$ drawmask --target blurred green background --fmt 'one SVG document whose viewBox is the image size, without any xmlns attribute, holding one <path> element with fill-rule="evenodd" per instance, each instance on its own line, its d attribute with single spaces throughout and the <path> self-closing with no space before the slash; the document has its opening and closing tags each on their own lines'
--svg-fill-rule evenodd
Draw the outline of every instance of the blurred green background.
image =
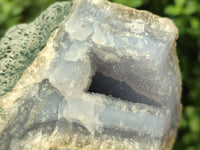
<svg viewBox="0 0 200 150">
<path fill-rule="evenodd" d="M 179 38 L 177 42 L 177 50 L 180 62 L 180 67 L 182 72 L 183 88 L 182 100 L 183 106 L 183 114 L 176 142 L 174 146 L 173 150 L 200 150 L 200 0 L 110 0 L 110 1 L 118 3 L 139 9 L 143 9 L 148 10 L 152 12 L 161 16 L 170 18 L 174 21 L 177 26 L 179 30 Z M 26 23 L 32 21 L 43 10 L 47 8 L 51 4 L 59 0 L 0 0 L 0 38 L 4 35 L 5 31 L 10 27 L 16 24 L 22 23 Z"/>
</svg>

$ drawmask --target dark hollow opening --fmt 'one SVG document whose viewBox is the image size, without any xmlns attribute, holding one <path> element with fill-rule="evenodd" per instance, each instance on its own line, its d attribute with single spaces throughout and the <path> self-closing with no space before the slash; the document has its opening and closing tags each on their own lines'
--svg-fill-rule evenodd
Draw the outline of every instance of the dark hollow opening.
<svg viewBox="0 0 200 150">
<path fill-rule="evenodd" d="M 91 84 L 88 90 L 88 92 L 90 92 L 102 94 L 109 96 L 116 97 L 114 98 L 119 98 L 122 100 L 137 103 L 142 103 L 152 105 L 156 105 L 156 107 L 159 103 L 153 100 L 148 99 L 146 96 L 141 95 L 136 92 L 128 85 L 124 82 L 114 79 L 111 77 L 106 76 L 99 72 L 95 72 L 97 73 L 93 76 Z"/>
</svg>

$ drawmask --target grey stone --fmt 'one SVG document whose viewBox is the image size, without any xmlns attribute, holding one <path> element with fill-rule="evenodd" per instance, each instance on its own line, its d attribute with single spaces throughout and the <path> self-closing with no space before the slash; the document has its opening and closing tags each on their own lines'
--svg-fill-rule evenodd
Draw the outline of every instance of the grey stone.
<svg viewBox="0 0 200 150">
<path fill-rule="evenodd" d="M 41 150 L 45 149 L 54 150 L 112 150 L 170 150 L 175 139 L 181 113 L 181 80 L 176 51 L 177 29 L 171 20 L 157 16 L 147 11 L 141 11 L 103 0 L 74 0 L 72 8 L 71 3 L 65 2 L 57 3 L 50 7 L 32 23 L 17 26 L 8 31 L 1 41 L 0 61 L 1 65 L 0 88 L 0 105 L 2 109 L 0 113 L 0 150 Z M 18 31 L 22 29 L 26 31 L 30 28 L 35 30 L 26 35 L 19 35 Z M 13 56 L 20 53 L 20 57 L 8 59 L 5 55 Z M 46 24 L 43 14 L 48 15 L 51 19 Z M 14 36 L 18 38 L 9 43 L 8 38 Z M 11 46 L 11 53 L 8 53 L 6 42 Z M 39 39 L 41 34 L 43 40 L 32 40 Z M 37 31 L 38 26 L 43 31 Z"/>
</svg>

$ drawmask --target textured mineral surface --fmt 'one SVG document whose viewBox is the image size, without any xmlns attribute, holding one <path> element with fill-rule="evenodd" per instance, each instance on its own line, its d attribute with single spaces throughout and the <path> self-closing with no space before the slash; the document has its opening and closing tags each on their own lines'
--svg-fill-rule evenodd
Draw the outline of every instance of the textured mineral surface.
<svg viewBox="0 0 200 150">
<path fill-rule="evenodd" d="M 177 29 L 171 20 L 154 15 L 150 12 L 137 10 L 103 0 L 74 0 L 73 4 L 69 2 L 56 3 L 48 8 L 33 23 L 19 25 L 10 29 L 1 40 L 0 45 L 0 150 L 170 150 L 175 139 L 181 113 L 181 81 L 176 51 Z"/>
</svg>

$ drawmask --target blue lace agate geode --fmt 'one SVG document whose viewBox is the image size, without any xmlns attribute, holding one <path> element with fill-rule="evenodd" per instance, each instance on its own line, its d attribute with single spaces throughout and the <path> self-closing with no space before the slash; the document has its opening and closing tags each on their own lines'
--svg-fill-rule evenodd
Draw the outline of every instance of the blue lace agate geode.
<svg viewBox="0 0 200 150">
<path fill-rule="evenodd" d="M 180 118 L 181 110 L 180 100 L 181 96 L 181 80 L 175 48 L 177 36 L 177 29 L 171 20 L 151 14 L 150 12 L 137 10 L 103 0 L 73 0 L 73 7 L 71 2 L 64 2 L 56 3 L 43 12 L 34 22 L 13 27 L 3 37 L 0 44 L 0 105 L 2 109 L 0 113 L 0 149 L 5 150 L 42 150 L 46 149 L 53 150 L 127 150 L 170 150 L 174 141 Z"/>
</svg>

